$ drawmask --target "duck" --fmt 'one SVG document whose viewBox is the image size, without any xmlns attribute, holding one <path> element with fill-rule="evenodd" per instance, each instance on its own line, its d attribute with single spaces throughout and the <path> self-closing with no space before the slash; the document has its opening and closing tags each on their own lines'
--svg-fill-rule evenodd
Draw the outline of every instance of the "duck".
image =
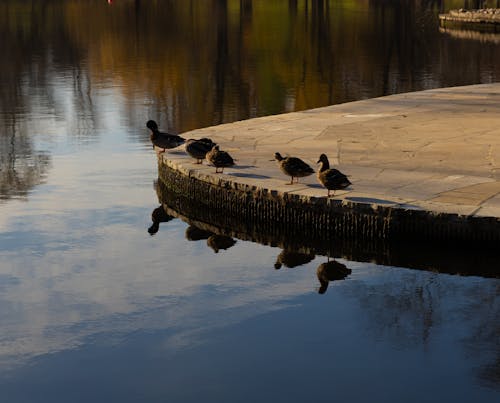
<svg viewBox="0 0 500 403">
<path fill-rule="evenodd" d="M 328 191 L 328 197 L 330 197 L 330 191 L 333 190 L 333 194 L 334 196 L 335 190 L 346 189 L 351 183 L 345 174 L 336 169 L 330 167 L 328 158 L 325 154 L 321 154 L 317 162 L 322 164 L 317 173 L 317 177 L 319 181 Z"/>
<path fill-rule="evenodd" d="M 186 145 L 185 149 L 188 154 L 195 159 L 197 164 L 202 164 L 202 160 L 206 158 L 206 154 L 216 145 L 211 139 L 207 138 L 202 138 L 200 139 L 189 139 L 186 141 Z"/>
<path fill-rule="evenodd" d="M 309 165 L 299 158 L 295 157 L 282 157 L 280 153 L 276 151 L 275 158 L 278 162 L 281 170 L 284 174 L 291 177 L 291 181 L 289 184 L 294 184 L 294 178 L 297 178 L 296 183 L 298 183 L 299 178 L 309 176 L 315 172 Z"/>
<path fill-rule="evenodd" d="M 164 153 L 168 149 L 172 149 L 184 144 L 186 140 L 180 136 L 173 134 L 160 132 L 157 123 L 153 120 L 149 120 L 146 124 L 147 128 L 151 130 L 150 138 L 154 148 L 155 146 L 164 150 L 159 153 Z"/>
<path fill-rule="evenodd" d="M 352 270 L 348 268 L 343 264 L 334 260 L 330 261 L 328 258 L 328 261 L 320 264 L 317 269 L 317 276 L 320 283 L 320 286 L 318 290 L 318 294 L 324 294 L 328 287 L 330 281 L 340 280 L 344 279 L 352 273 Z"/>
<path fill-rule="evenodd" d="M 216 173 L 219 173 L 219 168 L 221 169 L 220 173 L 223 173 L 223 169 L 226 167 L 230 167 L 235 165 L 233 158 L 225 151 L 220 150 L 219 145 L 214 145 L 210 151 L 206 153 L 206 157 L 207 161 L 214 165 L 216 168 Z"/>
</svg>

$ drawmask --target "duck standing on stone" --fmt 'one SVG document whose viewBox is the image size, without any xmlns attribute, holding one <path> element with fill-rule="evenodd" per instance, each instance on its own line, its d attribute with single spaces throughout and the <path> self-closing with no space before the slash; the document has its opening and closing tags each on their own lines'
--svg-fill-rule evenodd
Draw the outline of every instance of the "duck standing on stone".
<svg viewBox="0 0 500 403">
<path fill-rule="evenodd" d="M 197 160 L 196 164 L 202 164 L 202 161 L 206 158 L 206 154 L 216 145 L 211 139 L 207 138 L 202 138 L 197 140 L 195 139 L 188 139 L 186 142 L 186 148 L 185 146 L 186 152 L 193 158 Z"/>
<path fill-rule="evenodd" d="M 294 178 L 296 178 L 296 184 L 299 178 L 309 176 L 314 173 L 314 170 L 306 163 L 299 158 L 295 157 L 282 157 L 280 153 L 276 151 L 275 158 L 278 162 L 281 170 L 284 174 L 291 177 L 291 181 L 289 184 L 294 184 Z"/>
<path fill-rule="evenodd" d="M 155 146 L 164 150 L 159 153 L 164 153 L 168 149 L 175 148 L 185 143 L 185 139 L 180 136 L 173 134 L 160 132 L 157 123 L 153 120 L 149 120 L 146 125 L 152 132 L 150 138 L 154 148 Z"/>
<path fill-rule="evenodd" d="M 206 160 L 216 167 L 216 173 L 219 173 L 219 168 L 221 169 L 220 173 L 223 173 L 223 169 L 226 167 L 230 167 L 235 165 L 233 158 L 225 151 L 220 150 L 218 145 L 214 145 L 210 151 L 206 155 Z"/>
<path fill-rule="evenodd" d="M 317 162 L 322 164 L 317 174 L 318 180 L 328 191 L 328 197 L 330 197 L 330 190 L 333 190 L 333 196 L 336 189 L 337 190 L 344 189 L 352 184 L 347 177 L 347 176 L 338 170 L 330 167 L 328 158 L 325 154 L 321 154 Z"/>
</svg>

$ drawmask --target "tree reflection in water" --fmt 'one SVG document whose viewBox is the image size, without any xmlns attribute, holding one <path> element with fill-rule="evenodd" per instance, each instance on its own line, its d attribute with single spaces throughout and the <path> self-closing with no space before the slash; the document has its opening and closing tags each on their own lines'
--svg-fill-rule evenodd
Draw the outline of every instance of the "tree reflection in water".
<svg viewBox="0 0 500 403">
<path fill-rule="evenodd" d="M 125 115 L 131 126 L 140 127 L 145 113 L 161 117 L 160 125 L 176 132 L 247 118 L 408 91 L 480 82 L 491 82 L 500 80 L 500 53 L 495 45 L 453 40 L 438 32 L 437 13 L 458 5 L 454 0 L 404 0 L 356 2 L 348 1 L 308 1 L 254 2 L 246 0 L 225 0 L 169 2 L 121 2 L 110 7 L 100 0 L 27 2 L 16 0 L 5 0 L 0 5 L 0 36 L 6 56 L 0 62 L 0 75 L 8 85 L 0 102 L 2 108 L 30 111 L 30 98 L 25 96 L 27 87 L 34 88 L 55 110 L 64 107 L 54 95 L 53 77 L 67 77 L 74 91 L 73 103 L 78 115 L 73 132 L 91 136 L 100 118 L 96 91 L 111 84 L 122 90 L 125 97 Z M 457 65 L 469 66 L 465 69 L 456 69 Z"/>
<path fill-rule="evenodd" d="M 500 285 L 497 281 L 496 285 L 492 283 L 490 291 L 477 288 L 473 289 L 474 294 L 470 297 L 475 301 L 472 306 L 465 308 L 458 307 L 460 314 L 463 315 L 465 321 L 470 321 L 475 323 L 476 325 L 472 332 L 462 339 L 468 353 L 474 356 L 480 356 L 484 350 L 496 352 L 496 354 L 490 355 L 488 364 L 479 366 L 475 371 L 483 386 L 496 388 L 500 390 Z M 484 314 L 480 318 L 476 315 L 472 313 L 475 309 L 481 310 Z"/>
<path fill-rule="evenodd" d="M 477 376 L 486 387 L 500 388 L 500 350 L 498 344 L 500 337 L 500 325 L 498 320 L 500 313 L 500 285 L 496 281 L 485 283 L 483 287 L 470 286 L 453 282 L 454 278 L 437 273 L 432 275 L 423 275 L 419 272 L 408 271 L 402 281 L 390 279 L 390 271 L 379 284 L 359 283 L 354 298 L 360 301 L 362 310 L 366 315 L 366 331 L 377 340 L 387 340 L 399 349 L 405 349 L 420 345 L 425 349 L 431 348 L 429 344 L 439 342 L 442 335 L 438 334 L 443 323 L 458 323 L 454 326 L 459 327 L 461 323 L 468 323 L 467 334 L 460 335 L 459 342 L 464 345 L 465 354 L 470 354 L 478 364 L 475 370 Z M 457 301 L 461 295 L 466 295 L 467 304 L 446 305 L 443 301 Z M 471 291 L 478 294 L 469 295 Z"/>
<path fill-rule="evenodd" d="M 50 167 L 51 159 L 47 153 L 33 150 L 31 135 L 24 132 L 24 128 L 19 128 L 14 117 L 12 120 L 8 121 L 0 119 L 1 130 L 0 135 L 0 200 L 14 198 L 26 198 L 30 190 L 39 184 L 43 183 Z"/>
</svg>

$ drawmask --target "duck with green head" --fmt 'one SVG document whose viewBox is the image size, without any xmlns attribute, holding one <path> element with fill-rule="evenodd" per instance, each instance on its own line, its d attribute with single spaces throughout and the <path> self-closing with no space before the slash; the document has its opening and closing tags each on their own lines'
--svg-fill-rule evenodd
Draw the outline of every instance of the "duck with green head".
<svg viewBox="0 0 500 403">
<path fill-rule="evenodd" d="M 164 150 L 159 153 L 164 153 L 168 149 L 172 149 L 177 147 L 185 143 L 185 139 L 180 136 L 173 134 L 161 132 L 158 127 L 157 123 L 153 120 L 149 120 L 146 124 L 147 128 L 151 130 L 150 138 L 154 148 L 155 146 Z"/>
<path fill-rule="evenodd" d="M 325 154 L 321 154 L 317 162 L 322 164 L 317 173 L 318 180 L 328 191 L 328 197 L 330 197 L 330 191 L 333 190 L 333 194 L 334 196 L 335 190 L 346 189 L 351 183 L 345 174 L 336 169 L 330 167 L 328 158 Z"/>
</svg>

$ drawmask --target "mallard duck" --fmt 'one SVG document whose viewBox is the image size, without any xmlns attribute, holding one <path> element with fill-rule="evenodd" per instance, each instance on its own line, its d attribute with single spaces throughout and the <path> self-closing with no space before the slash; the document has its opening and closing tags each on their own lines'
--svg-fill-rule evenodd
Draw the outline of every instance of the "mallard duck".
<svg viewBox="0 0 500 403">
<path fill-rule="evenodd" d="M 157 123 L 153 120 L 149 120 L 146 125 L 152 132 L 150 138 L 154 148 L 155 146 L 164 150 L 160 152 L 162 153 L 169 149 L 175 148 L 185 143 L 185 139 L 180 136 L 173 134 L 160 132 Z"/>
<path fill-rule="evenodd" d="M 314 173 L 314 170 L 306 163 L 299 158 L 295 157 L 282 157 L 280 153 L 276 151 L 275 155 L 275 159 L 278 161 L 281 171 L 285 174 L 291 177 L 290 185 L 294 183 L 294 178 L 297 178 L 296 183 L 298 183 L 298 178 L 308 176 Z"/>
<path fill-rule="evenodd" d="M 226 250 L 233 246 L 236 242 L 236 240 L 235 240 L 229 236 L 216 234 L 212 234 L 207 240 L 207 245 L 213 249 L 215 253 L 217 253 L 222 249 Z"/>
<path fill-rule="evenodd" d="M 318 266 L 317 271 L 317 276 L 320 283 L 320 287 L 318 291 L 320 294 L 324 294 L 328 287 L 330 281 L 338 280 L 342 280 L 351 274 L 352 270 L 348 268 L 343 264 L 334 260 L 322 263 Z"/>
<path fill-rule="evenodd" d="M 215 145 L 206 155 L 206 159 L 212 164 L 216 167 L 216 173 L 219 173 L 219 168 L 221 168 L 220 173 L 223 173 L 223 168 L 232 166 L 235 164 L 233 159 L 227 152 L 219 150 L 219 146 Z"/>
<path fill-rule="evenodd" d="M 317 162 L 322 164 L 317 174 L 318 180 L 328 191 L 328 198 L 330 195 L 330 190 L 337 190 L 344 189 L 350 185 L 351 183 L 345 174 L 336 169 L 330 167 L 328 158 L 325 154 L 321 154 Z"/>
<path fill-rule="evenodd" d="M 192 157 L 197 160 L 196 164 L 202 164 L 203 159 L 205 159 L 206 155 L 216 144 L 211 139 L 207 138 L 202 138 L 197 140 L 195 139 L 188 139 L 186 142 L 186 152 Z"/>
</svg>

